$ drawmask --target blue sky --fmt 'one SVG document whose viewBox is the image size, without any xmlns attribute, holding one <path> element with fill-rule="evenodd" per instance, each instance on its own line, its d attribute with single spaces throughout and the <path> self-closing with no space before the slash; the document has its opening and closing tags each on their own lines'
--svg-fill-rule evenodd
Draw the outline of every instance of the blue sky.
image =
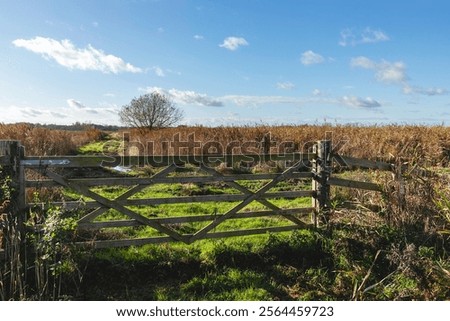
<svg viewBox="0 0 450 321">
<path fill-rule="evenodd" d="M 169 95 L 185 115 L 183 124 L 219 125 L 268 124 L 373 123 L 450 124 L 450 1 L 415 1 L 259 0 L 188 1 L 178 0 L 102 0 L 98 1 L 0 0 L 0 122 L 10 123 L 22 121 L 46 123 L 69 124 L 77 121 L 104 124 L 120 124 L 116 111 L 136 97 L 154 90 Z"/>
</svg>

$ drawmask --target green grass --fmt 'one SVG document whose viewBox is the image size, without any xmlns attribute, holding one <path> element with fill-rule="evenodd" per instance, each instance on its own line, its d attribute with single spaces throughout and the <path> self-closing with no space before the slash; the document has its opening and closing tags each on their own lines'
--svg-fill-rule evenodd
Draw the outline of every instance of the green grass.
<svg viewBox="0 0 450 321">
<path fill-rule="evenodd" d="M 82 146 L 78 148 L 78 153 L 83 155 L 94 154 L 111 154 L 115 153 L 120 149 L 121 143 L 120 141 L 111 139 L 110 138 L 109 136 L 104 139 L 106 140 L 99 141 L 95 141 Z"/>
</svg>

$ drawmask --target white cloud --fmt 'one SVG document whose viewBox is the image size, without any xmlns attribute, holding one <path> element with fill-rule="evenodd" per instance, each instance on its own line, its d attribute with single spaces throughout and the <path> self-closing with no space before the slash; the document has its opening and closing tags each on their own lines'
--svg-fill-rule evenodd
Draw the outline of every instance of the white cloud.
<svg viewBox="0 0 450 321">
<path fill-rule="evenodd" d="M 374 108 L 381 107 L 380 103 L 374 99 L 370 97 L 364 98 L 353 96 L 343 96 L 339 101 L 344 105 L 352 107 L 361 108 Z"/>
<path fill-rule="evenodd" d="M 440 88 L 430 88 L 428 89 L 422 90 L 422 93 L 429 96 L 444 95 L 448 94 L 450 92 L 446 89 Z"/>
<path fill-rule="evenodd" d="M 389 36 L 380 30 L 372 30 L 371 28 L 367 28 L 362 32 L 361 39 L 361 43 L 374 43 L 386 41 L 390 40 Z"/>
<path fill-rule="evenodd" d="M 408 77 L 406 73 L 406 65 L 402 62 L 390 62 L 383 60 L 378 63 L 373 61 L 366 57 L 360 56 L 352 59 L 350 63 L 352 67 L 357 67 L 374 70 L 376 79 L 380 82 L 387 83 L 406 84 Z"/>
<path fill-rule="evenodd" d="M 80 102 L 74 99 L 67 99 L 67 101 L 66 101 L 69 106 L 70 107 L 74 109 L 86 109 L 86 106 L 84 105 Z"/>
<path fill-rule="evenodd" d="M 90 108 L 86 106 L 82 103 L 81 102 L 74 99 L 67 99 L 66 101 L 69 107 L 73 110 L 78 110 L 78 112 L 83 113 L 98 114 L 102 111 L 104 111 L 104 109 L 100 109 Z"/>
<path fill-rule="evenodd" d="M 233 51 L 237 50 L 240 46 L 245 46 L 249 45 L 247 41 L 244 38 L 240 37 L 228 37 L 224 39 L 223 43 L 219 45 L 220 47 Z"/>
<path fill-rule="evenodd" d="M 383 106 L 380 102 L 373 98 L 369 97 L 363 98 L 355 96 L 331 97 L 325 95 L 322 91 L 315 89 L 310 96 L 301 97 L 295 96 L 268 96 L 246 95 L 228 95 L 212 98 L 205 94 L 200 94 L 193 91 L 184 91 L 176 89 L 165 89 L 158 87 L 139 88 L 139 90 L 147 93 L 156 92 L 169 96 L 175 103 L 218 107 L 234 105 L 240 107 L 255 108 L 266 105 L 280 106 L 285 105 L 289 105 L 295 108 L 298 107 L 316 105 L 329 105 L 339 107 L 346 106 L 356 108 L 361 108 L 370 110 Z"/>
<path fill-rule="evenodd" d="M 67 106 L 58 107 L 52 106 L 54 107 L 24 106 L 13 105 L 7 106 L 0 106 L 4 113 L 3 121 L 7 123 L 24 122 L 29 122 L 47 124 L 72 124 L 76 122 L 92 123 L 110 125 L 119 125 L 118 110 L 117 106 L 110 106 L 94 108 L 76 108 L 75 105 L 84 106 L 83 104 L 76 100 L 72 99 L 67 99 Z M 71 101 L 72 106 L 68 103 Z"/>
<path fill-rule="evenodd" d="M 392 63 L 385 61 L 381 62 L 377 67 L 376 77 L 378 81 L 386 83 L 401 83 L 401 84 L 405 83 L 408 79 L 406 72 L 406 65 L 402 62 L 396 62 Z"/>
<path fill-rule="evenodd" d="M 403 88 L 403 92 L 406 94 L 419 94 L 429 96 L 433 96 L 446 95 L 450 92 L 446 89 L 440 88 L 427 88 L 429 89 L 418 87 L 413 87 L 409 85 L 405 85 Z"/>
<path fill-rule="evenodd" d="M 301 63 L 304 65 L 306 65 L 319 64 L 324 62 L 324 57 L 319 54 L 312 52 L 314 51 L 308 50 L 303 53 L 300 59 Z"/>
<path fill-rule="evenodd" d="M 160 77 L 164 77 L 166 76 L 164 70 L 158 66 L 153 67 L 152 69 L 157 76 Z"/>
<path fill-rule="evenodd" d="M 307 102 L 308 99 L 296 97 L 278 96 L 262 96 L 240 95 L 226 95 L 228 96 L 223 96 L 219 99 L 226 101 L 229 101 L 239 106 L 249 106 L 254 107 L 259 105 L 272 104 L 288 104 L 301 105 Z"/>
<path fill-rule="evenodd" d="M 65 114 L 58 112 L 50 111 L 50 115 L 51 115 L 56 118 L 63 119 L 68 117 L 67 114 Z"/>
<path fill-rule="evenodd" d="M 20 108 L 20 112 L 25 116 L 34 118 L 42 115 L 44 113 L 41 110 L 29 107 L 25 107 L 21 109 Z"/>
<path fill-rule="evenodd" d="M 149 87 L 142 89 L 139 89 L 147 93 L 156 92 L 163 94 L 172 98 L 175 102 L 183 104 L 191 104 L 204 106 L 217 107 L 223 107 L 223 102 L 217 99 L 208 96 L 204 94 L 197 93 L 193 91 L 185 91 L 174 89 L 165 90 L 165 89 L 158 87 Z"/>
<path fill-rule="evenodd" d="M 289 90 L 293 89 L 294 87 L 295 89 L 295 85 L 293 83 L 289 82 L 278 82 L 280 83 L 276 83 L 278 84 L 276 85 L 278 89 Z"/>
<path fill-rule="evenodd" d="M 116 74 L 122 72 L 138 73 L 143 70 L 125 62 L 120 58 L 110 54 L 106 54 L 101 50 L 95 48 L 90 45 L 82 49 L 76 47 L 70 40 L 66 39 L 60 41 L 49 38 L 39 37 L 32 39 L 17 39 L 12 42 L 17 47 L 24 48 L 35 53 L 40 54 L 47 60 L 52 59 L 61 65 L 69 69 L 91 70 L 100 71 L 104 73 L 112 73 Z"/>
<path fill-rule="evenodd" d="M 318 89 L 314 89 L 312 93 L 314 97 L 315 96 L 321 96 L 324 94 Z"/>
<path fill-rule="evenodd" d="M 204 38 L 204 36 L 196 34 L 195 36 L 194 34 L 194 39 L 197 40 L 203 40 Z"/>
<path fill-rule="evenodd" d="M 391 62 L 384 60 L 380 62 L 376 62 L 366 57 L 361 56 L 351 59 L 350 65 L 353 67 L 357 67 L 374 71 L 376 80 L 382 83 L 400 85 L 402 88 L 404 94 L 416 94 L 430 96 L 445 95 L 449 93 L 448 89 L 440 88 L 426 88 L 410 85 L 405 64 L 401 61 L 395 62 Z"/>
<path fill-rule="evenodd" d="M 267 104 L 303 104 L 312 100 L 297 97 L 279 96 L 262 96 L 240 95 L 227 95 L 214 98 L 207 95 L 198 93 L 193 91 L 185 91 L 172 88 L 168 90 L 158 87 L 149 87 L 145 88 L 140 88 L 139 90 L 147 93 L 156 92 L 166 95 L 173 99 L 176 103 L 187 104 L 191 104 L 204 106 L 221 107 L 225 105 L 225 101 L 240 106 L 250 106 L 252 107 Z"/>
<path fill-rule="evenodd" d="M 374 30 L 368 27 L 363 30 L 355 32 L 351 29 L 345 29 L 341 31 L 339 45 L 344 46 L 355 46 L 359 44 L 363 44 L 376 43 L 390 40 L 389 36 L 381 30 Z"/>
<path fill-rule="evenodd" d="M 372 61 L 372 60 L 368 58 L 363 56 L 358 56 L 360 57 L 352 58 L 351 61 L 351 66 L 354 67 L 359 67 L 367 69 L 375 69 L 376 67 L 376 63 Z"/>
</svg>

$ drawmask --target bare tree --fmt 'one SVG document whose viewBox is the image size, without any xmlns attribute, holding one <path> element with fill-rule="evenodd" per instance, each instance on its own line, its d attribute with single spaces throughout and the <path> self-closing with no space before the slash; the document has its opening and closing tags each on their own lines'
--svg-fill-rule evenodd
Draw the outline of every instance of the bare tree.
<svg viewBox="0 0 450 321">
<path fill-rule="evenodd" d="M 181 110 L 177 108 L 170 98 L 157 92 L 153 92 L 133 99 L 128 105 L 124 105 L 119 112 L 120 121 L 127 126 L 139 128 L 141 130 L 168 127 L 174 125 L 183 118 L 183 114 Z"/>
</svg>

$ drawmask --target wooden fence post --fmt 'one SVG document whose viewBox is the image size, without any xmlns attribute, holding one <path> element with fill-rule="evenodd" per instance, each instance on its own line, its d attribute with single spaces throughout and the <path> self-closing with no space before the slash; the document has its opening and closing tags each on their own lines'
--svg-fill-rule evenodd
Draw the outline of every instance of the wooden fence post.
<svg viewBox="0 0 450 321">
<path fill-rule="evenodd" d="M 315 193 L 312 199 L 312 205 L 315 209 L 313 220 L 316 227 L 318 224 L 318 213 L 327 213 L 329 208 L 330 196 L 330 186 L 328 183 L 331 171 L 331 141 L 327 140 L 317 141 L 317 143 L 314 147 L 314 153 L 317 155 L 313 161 L 312 173 L 313 171 L 312 189 Z"/>
<path fill-rule="evenodd" d="M 25 175 L 24 168 L 21 164 L 21 161 L 24 157 L 24 148 L 19 141 L 0 140 L 0 157 L 2 161 L 0 162 L 6 175 L 10 177 L 13 189 L 11 197 L 13 204 L 14 212 L 18 215 L 18 219 L 23 220 L 24 210 L 26 206 L 25 191 Z"/>
</svg>

